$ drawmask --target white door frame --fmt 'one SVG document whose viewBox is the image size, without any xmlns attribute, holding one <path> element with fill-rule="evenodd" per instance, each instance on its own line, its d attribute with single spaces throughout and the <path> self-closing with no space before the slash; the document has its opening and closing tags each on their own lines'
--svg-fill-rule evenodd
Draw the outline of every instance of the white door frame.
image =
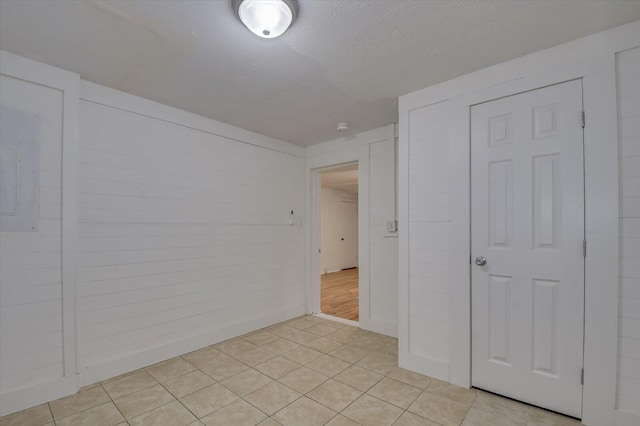
<svg viewBox="0 0 640 426">
<path fill-rule="evenodd" d="M 78 389 L 75 298 L 75 266 L 78 220 L 77 216 L 78 146 L 76 131 L 78 116 L 79 90 L 79 75 L 21 57 L 0 50 L 0 73 L 15 78 L 62 91 L 63 97 L 61 147 L 62 151 L 61 178 L 61 208 L 62 278 L 61 283 L 63 364 L 64 368 L 62 377 L 54 381 L 38 384 L 1 395 L 0 416 L 75 393 Z"/>
<path fill-rule="evenodd" d="M 463 94 L 451 100 L 449 134 L 451 138 L 449 157 L 450 171 L 450 192 L 451 234 L 449 324 L 450 351 L 449 382 L 468 388 L 471 384 L 471 329 L 470 208 L 470 109 L 472 105 L 579 78 L 583 78 L 583 103 L 586 114 L 586 126 L 584 130 L 585 161 L 585 233 L 587 241 L 587 255 L 585 261 L 585 322 L 583 407 L 582 416 L 583 423 L 591 425 L 615 424 L 615 413 L 618 323 L 618 170 L 617 117 L 615 67 L 615 57 L 611 54 L 576 62 L 550 72 L 527 76 L 504 84 Z"/>
<path fill-rule="evenodd" d="M 369 183 L 368 179 L 369 173 L 369 159 L 359 157 L 338 163 L 320 164 L 315 164 L 308 169 L 309 187 L 309 255 L 310 263 L 309 268 L 310 272 L 308 289 L 307 308 L 308 313 L 316 314 L 321 312 L 321 303 L 320 296 L 322 267 L 321 262 L 321 256 L 319 250 L 321 246 L 320 221 L 321 172 L 351 164 L 358 164 L 358 241 L 359 297 L 359 325 L 367 330 L 367 318 L 369 318 L 369 290 L 368 285 L 362 285 L 369 282 Z"/>
</svg>

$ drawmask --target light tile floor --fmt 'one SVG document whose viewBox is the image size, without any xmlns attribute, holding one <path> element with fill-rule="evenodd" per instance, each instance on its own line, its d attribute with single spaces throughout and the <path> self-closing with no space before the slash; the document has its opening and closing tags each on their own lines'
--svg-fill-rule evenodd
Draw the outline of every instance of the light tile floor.
<svg viewBox="0 0 640 426">
<path fill-rule="evenodd" d="M 124 425 L 150 425 L 159 426 L 208 425 L 241 426 L 245 425 L 338 426 L 362 425 L 383 426 L 449 425 L 480 426 L 522 425 L 535 426 L 576 426 L 579 421 L 474 389 L 464 389 L 397 367 L 397 339 L 373 333 L 322 318 L 305 316 L 227 341 L 81 389 L 77 394 L 0 418 L 0 426 L 81 425 L 99 426 Z"/>
</svg>

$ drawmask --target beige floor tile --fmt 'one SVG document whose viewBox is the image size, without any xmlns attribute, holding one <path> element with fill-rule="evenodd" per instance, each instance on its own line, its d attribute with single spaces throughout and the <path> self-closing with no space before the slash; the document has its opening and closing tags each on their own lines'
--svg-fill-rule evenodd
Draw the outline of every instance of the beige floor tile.
<svg viewBox="0 0 640 426">
<path fill-rule="evenodd" d="M 197 420 L 192 413 L 187 410 L 179 401 L 173 401 L 134 418 L 129 421 L 131 426 L 185 426 L 190 424 Z"/>
<path fill-rule="evenodd" d="M 241 354 L 258 348 L 258 346 L 241 339 L 237 339 L 223 342 L 214 346 L 222 352 L 234 358 Z"/>
<path fill-rule="evenodd" d="M 169 360 L 146 368 L 147 372 L 153 376 L 159 382 L 163 383 L 170 379 L 186 374 L 195 370 L 195 367 L 181 358 L 176 358 Z"/>
<path fill-rule="evenodd" d="M 350 364 L 346 362 L 333 357 L 328 355 L 324 355 L 306 364 L 307 367 L 328 377 L 332 377 L 338 374 L 350 366 Z"/>
<path fill-rule="evenodd" d="M 273 352 L 261 347 L 256 347 L 257 348 L 241 353 L 234 358 L 250 366 L 255 366 L 264 362 L 276 356 Z"/>
<path fill-rule="evenodd" d="M 328 353 L 330 355 L 350 363 L 355 363 L 371 353 L 370 352 L 361 348 L 357 348 L 352 346 L 344 345 Z"/>
<path fill-rule="evenodd" d="M 452 400 L 440 395 L 424 391 L 409 408 L 408 410 L 423 417 L 445 426 L 458 426 L 464 418 L 470 406 Z"/>
<path fill-rule="evenodd" d="M 306 393 L 327 380 L 327 377 L 319 373 L 305 367 L 302 367 L 286 375 L 279 379 L 280 382 L 301 393 Z"/>
<path fill-rule="evenodd" d="M 472 407 L 466 415 L 462 424 L 464 426 L 526 426 L 526 417 L 524 417 L 519 421 L 509 417 L 505 417 L 497 413 L 491 413 L 477 409 Z"/>
<path fill-rule="evenodd" d="M 393 424 L 400 416 L 404 410 L 365 394 L 345 409 L 341 414 L 361 424 L 369 426 L 388 426 Z"/>
<path fill-rule="evenodd" d="M 262 412 L 243 400 L 238 400 L 226 406 L 203 418 L 202 421 L 206 426 L 255 426 L 268 417 Z"/>
<path fill-rule="evenodd" d="M 14 413 L 6 416 L 0 417 L 0 426 L 41 426 L 53 421 L 53 418 L 48 404 L 42 404 L 37 406 Z"/>
<path fill-rule="evenodd" d="M 180 398 L 191 393 L 216 383 L 214 379 L 199 370 L 194 371 L 186 374 L 169 380 L 163 383 L 164 387 L 177 398 Z"/>
<path fill-rule="evenodd" d="M 233 392 L 238 395 L 243 396 L 271 382 L 273 380 L 265 375 L 253 369 L 248 369 L 221 382 L 221 384 Z"/>
<path fill-rule="evenodd" d="M 475 400 L 477 392 L 475 389 L 468 389 L 457 386 L 438 380 L 434 379 L 425 391 L 437 394 L 469 406 Z"/>
<path fill-rule="evenodd" d="M 238 396 L 233 393 L 220 384 L 215 384 L 190 394 L 180 399 L 181 402 L 193 413 L 199 418 L 201 418 L 221 408 L 234 402 L 239 399 Z"/>
<path fill-rule="evenodd" d="M 408 411 L 405 411 L 396 422 L 393 426 L 440 426 L 440 425 L 427 419 L 426 419 Z"/>
<path fill-rule="evenodd" d="M 300 318 L 287 322 L 286 324 L 297 329 L 302 330 L 309 328 L 315 325 L 315 323 L 305 318 Z"/>
<path fill-rule="evenodd" d="M 144 413 L 174 400 L 176 399 L 162 386 L 157 384 L 151 387 L 134 393 L 115 400 L 114 401 L 118 408 L 125 417 L 129 419 Z"/>
<path fill-rule="evenodd" d="M 250 403 L 268 415 L 272 415 L 301 396 L 301 394 L 286 386 L 277 382 L 273 382 L 256 390 L 245 396 L 245 399 Z"/>
<path fill-rule="evenodd" d="M 316 334 L 320 336 L 326 336 L 326 335 L 336 331 L 337 329 L 333 327 L 326 325 L 320 324 L 316 324 L 311 327 L 307 328 L 306 331 Z"/>
<path fill-rule="evenodd" d="M 81 425 L 102 426 L 114 426 L 125 420 L 112 401 L 108 403 L 95 407 L 89 409 L 65 418 L 56 422 L 57 426 L 77 426 Z"/>
<path fill-rule="evenodd" d="M 282 425 L 271 417 L 268 418 L 258 424 L 258 426 L 280 426 Z"/>
<path fill-rule="evenodd" d="M 479 390 L 477 390 L 477 395 L 473 403 L 472 407 L 492 414 L 501 416 L 512 419 L 517 422 L 528 418 L 534 409 L 529 405 L 512 400 Z"/>
<path fill-rule="evenodd" d="M 202 368 L 208 365 L 221 359 L 228 358 L 229 356 L 211 346 L 204 348 L 184 355 L 181 357 L 191 364 L 198 368 Z"/>
<path fill-rule="evenodd" d="M 276 340 L 280 338 L 274 334 L 264 331 L 256 333 L 247 336 L 242 339 L 246 341 L 255 345 L 263 346 Z"/>
<path fill-rule="evenodd" d="M 582 425 L 580 421 L 572 418 L 538 408 L 533 408 L 527 420 L 527 426 L 577 426 Z"/>
<path fill-rule="evenodd" d="M 77 393 L 73 395 L 53 401 L 50 404 L 51 410 L 55 419 L 58 420 L 80 412 L 85 410 L 111 401 L 110 397 L 104 390 L 100 384 L 95 384 L 82 389 Z"/>
<path fill-rule="evenodd" d="M 315 402 L 308 398 L 303 396 L 276 413 L 274 417 L 278 422 L 285 426 L 322 426 L 337 413 Z"/>
<path fill-rule="evenodd" d="M 220 381 L 233 376 L 249 368 L 248 366 L 232 358 L 228 357 L 209 364 L 201 368 L 201 370 L 216 380 Z"/>
<path fill-rule="evenodd" d="M 334 379 L 363 391 L 367 391 L 384 377 L 383 375 L 364 369 L 355 365 L 353 365 L 335 376 Z"/>
<path fill-rule="evenodd" d="M 307 393 L 307 396 L 333 410 L 340 412 L 359 397 L 362 395 L 362 392 L 352 387 L 331 379 L 330 379 Z"/>
<path fill-rule="evenodd" d="M 355 340 L 362 335 L 360 329 L 353 327 L 348 327 L 339 329 L 324 336 L 326 337 L 346 344 Z"/>
<path fill-rule="evenodd" d="M 102 385 L 112 399 L 114 400 L 141 390 L 156 385 L 157 381 L 144 370 L 140 370 L 132 374 L 129 374 L 115 378 L 115 379 L 103 382 Z"/>
<path fill-rule="evenodd" d="M 371 352 L 379 350 L 384 344 L 374 333 L 369 333 L 369 334 L 358 337 L 346 343 L 351 346 L 358 347 L 367 350 L 371 351 Z"/>
<path fill-rule="evenodd" d="M 292 351 L 303 346 L 284 338 L 280 338 L 264 345 L 263 347 L 279 355 L 283 354 L 287 352 Z"/>
<path fill-rule="evenodd" d="M 384 401 L 404 409 L 408 408 L 411 404 L 420 394 L 422 390 L 387 377 L 385 377 L 373 387 L 367 391 L 367 393 Z"/>
<path fill-rule="evenodd" d="M 378 373 L 384 375 L 389 373 L 398 367 L 397 360 L 391 357 L 380 355 L 376 353 L 372 353 L 355 364 L 359 366 Z"/>
<path fill-rule="evenodd" d="M 341 343 L 327 338 L 319 337 L 306 345 L 307 347 L 326 353 L 330 352 L 338 348 L 343 345 Z"/>
<path fill-rule="evenodd" d="M 270 327 L 265 331 L 267 331 L 280 337 L 286 337 L 298 331 L 299 330 L 295 328 L 285 324 L 279 324 L 281 325 L 276 325 L 272 327 Z"/>
<path fill-rule="evenodd" d="M 326 422 L 326 426 L 359 426 L 360 424 L 342 415 L 339 414 L 336 416 L 327 423 Z"/>
<path fill-rule="evenodd" d="M 299 364 L 305 365 L 323 355 L 323 353 L 303 346 L 301 346 L 293 350 L 281 355 L 286 358 Z"/>
<path fill-rule="evenodd" d="M 281 356 L 278 356 L 254 367 L 257 370 L 265 374 L 274 379 L 278 379 L 283 376 L 299 368 L 300 364 L 296 363 L 285 358 Z"/>
<path fill-rule="evenodd" d="M 318 336 L 312 333 L 307 332 L 303 330 L 299 330 L 294 333 L 286 337 L 288 339 L 296 343 L 306 346 L 314 340 L 318 338 Z"/>
<path fill-rule="evenodd" d="M 433 379 L 429 377 L 398 367 L 388 373 L 388 376 L 394 379 L 410 385 L 424 390 L 431 382 Z"/>
</svg>

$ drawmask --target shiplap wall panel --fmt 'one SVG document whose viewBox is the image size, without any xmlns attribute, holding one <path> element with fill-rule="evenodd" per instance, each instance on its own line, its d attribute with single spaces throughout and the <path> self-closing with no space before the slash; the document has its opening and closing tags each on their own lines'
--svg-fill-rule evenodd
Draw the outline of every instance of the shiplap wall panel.
<svg viewBox="0 0 640 426">
<path fill-rule="evenodd" d="M 0 78 L 0 96 L 2 107 L 25 112 L 33 117 L 39 156 L 39 211 L 38 230 L 31 232 L 0 232 L 0 392 L 4 393 L 61 378 L 63 371 L 62 301 L 61 203 L 62 125 L 63 101 L 62 91 L 3 75 Z"/>
<path fill-rule="evenodd" d="M 622 52 L 617 55 L 618 106 L 619 125 L 620 189 L 620 283 L 618 390 L 617 403 L 620 410 L 640 415 L 640 195 L 640 47 Z"/>
<path fill-rule="evenodd" d="M 408 308 L 409 312 L 408 327 L 408 349 L 410 354 L 448 364 L 448 331 L 449 301 L 448 294 L 449 272 L 449 230 L 450 224 L 448 190 L 448 103 L 443 102 L 409 111 L 409 192 L 409 263 Z"/>
<path fill-rule="evenodd" d="M 288 226 L 289 211 L 302 212 L 302 158 L 126 111 L 86 101 L 80 103 L 79 229 L 77 277 L 79 359 L 82 367 L 88 368 L 196 336 L 211 333 L 239 322 L 301 308 L 303 301 L 304 261 L 302 247 L 303 235 L 301 226 Z"/>
</svg>

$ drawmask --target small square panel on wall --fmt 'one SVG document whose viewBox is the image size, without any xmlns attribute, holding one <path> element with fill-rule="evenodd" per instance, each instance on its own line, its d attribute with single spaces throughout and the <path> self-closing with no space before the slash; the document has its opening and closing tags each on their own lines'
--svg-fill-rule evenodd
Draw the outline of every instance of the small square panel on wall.
<svg viewBox="0 0 640 426">
<path fill-rule="evenodd" d="M 39 153 L 36 128 L 37 117 L 29 113 L 8 108 L 0 107 L 0 231 L 13 232 L 29 232 L 38 230 L 39 212 Z"/>
</svg>

